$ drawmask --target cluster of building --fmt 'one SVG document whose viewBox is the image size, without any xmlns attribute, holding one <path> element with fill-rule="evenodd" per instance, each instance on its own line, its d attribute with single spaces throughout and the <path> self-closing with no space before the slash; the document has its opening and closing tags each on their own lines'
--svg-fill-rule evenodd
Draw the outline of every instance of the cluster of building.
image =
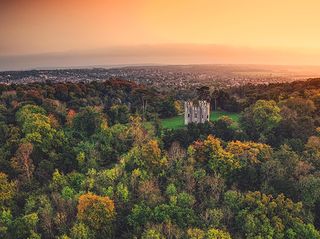
<svg viewBox="0 0 320 239">
<path fill-rule="evenodd" d="M 238 69 L 231 66 L 224 66 L 214 65 L 210 66 L 202 65 L 196 66 L 140 66 L 130 67 L 108 68 L 78 69 L 43 70 L 0 72 L 0 83 L 10 84 L 13 83 L 23 84 L 37 82 L 76 82 L 83 81 L 88 82 L 98 80 L 107 80 L 111 78 L 117 78 L 132 81 L 138 84 L 150 85 L 162 90 L 183 89 L 190 89 L 204 85 L 216 88 L 225 88 L 238 86 L 246 84 L 261 84 L 283 82 L 291 81 L 295 79 L 294 77 L 289 78 L 285 76 L 280 76 L 272 74 L 251 73 L 237 72 Z"/>
</svg>

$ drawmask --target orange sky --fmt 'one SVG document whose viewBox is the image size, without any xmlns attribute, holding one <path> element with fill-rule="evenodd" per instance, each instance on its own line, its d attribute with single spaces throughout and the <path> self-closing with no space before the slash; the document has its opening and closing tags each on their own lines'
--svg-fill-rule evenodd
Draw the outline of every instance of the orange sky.
<svg viewBox="0 0 320 239">
<path fill-rule="evenodd" d="M 167 44 L 195 44 L 200 45 L 211 44 L 264 50 L 271 49 L 312 55 L 315 64 L 320 64 L 320 34 L 319 0 L 176 0 L 45 0 L 0 0 L 0 55 L 33 54 L 56 52 L 64 52 L 90 50 L 123 46 L 133 46 Z"/>
</svg>

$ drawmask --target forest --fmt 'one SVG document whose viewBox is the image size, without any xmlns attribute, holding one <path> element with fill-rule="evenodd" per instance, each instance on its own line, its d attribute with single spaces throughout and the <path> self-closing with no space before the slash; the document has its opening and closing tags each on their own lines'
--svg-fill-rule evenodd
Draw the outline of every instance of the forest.
<svg viewBox="0 0 320 239">
<path fill-rule="evenodd" d="M 262 85 L 248 85 L 213 91 L 204 86 L 196 90 L 162 92 L 153 87 L 148 87 L 123 80 L 113 79 L 104 81 L 65 83 L 0 84 L 0 239 L 104 239 L 109 238 L 180 239 L 320 239 L 320 78 L 290 83 Z M 226 115 L 212 122 L 175 129 L 164 129 L 160 119 L 177 116 L 183 112 L 183 101 L 192 98 L 210 100 L 213 111 L 220 110 L 240 113 L 238 123 Z"/>
</svg>

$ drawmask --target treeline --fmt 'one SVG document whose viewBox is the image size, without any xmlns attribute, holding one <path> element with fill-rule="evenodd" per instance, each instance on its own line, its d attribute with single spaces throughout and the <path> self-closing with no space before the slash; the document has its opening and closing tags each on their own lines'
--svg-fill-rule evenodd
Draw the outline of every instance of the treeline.
<svg viewBox="0 0 320 239">
<path fill-rule="evenodd" d="M 223 89 L 211 90 L 205 86 L 199 89 L 198 90 L 201 97 L 210 101 L 211 103 L 212 109 L 220 109 L 232 112 L 241 112 L 246 108 L 253 104 L 258 100 L 273 100 L 277 102 L 294 97 L 313 100 L 317 104 L 319 105 L 319 98 L 318 91 L 320 87 L 320 79 L 310 79 L 306 81 L 298 81 L 290 83 L 282 83 L 264 84 L 254 85 L 250 84 L 238 87 L 234 87 L 227 89 Z M 192 95 L 190 91 L 188 95 Z"/>
<path fill-rule="evenodd" d="M 117 110 L 140 114 L 148 120 L 155 118 L 155 114 L 161 118 L 174 116 L 178 113 L 173 95 L 165 95 L 153 88 L 148 88 L 125 80 L 113 79 L 115 80 L 97 81 L 89 83 L 80 82 L 78 83 L 44 83 L 0 85 L 1 100 L 4 105 L 10 112 L 16 110 L 19 103 L 26 104 L 30 103 L 39 105 L 49 112 L 54 113 L 58 120 L 62 123 L 65 121 L 66 109 L 72 109 L 77 111 L 82 107 L 90 106 L 103 108 L 103 112 L 109 116 L 111 121 L 110 111 L 117 111 Z M 111 109 L 112 106 L 119 106 L 119 109 Z M 13 121 L 15 120 L 11 117 Z"/>
<path fill-rule="evenodd" d="M 44 238 L 75 239 L 98 238 L 187 238 L 191 239 L 248 238 L 320 238 L 320 149 L 319 106 L 315 96 L 320 94 L 320 89 L 313 89 L 312 94 L 303 96 L 296 92 L 278 100 L 256 100 L 244 110 L 238 124 L 226 116 L 212 123 L 193 125 L 177 130 L 162 130 L 158 117 L 174 110 L 176 114 L 179 110 L 179 91 L 167 97 L 152 89 L 142 87 L 129 82 L 115 80 L 105 82 L 1 86 L 0 131 L 0 238 L 11 239 Z M 198 93 L 199 98 L 205 95 L 201 89 Z"/>
</svg>

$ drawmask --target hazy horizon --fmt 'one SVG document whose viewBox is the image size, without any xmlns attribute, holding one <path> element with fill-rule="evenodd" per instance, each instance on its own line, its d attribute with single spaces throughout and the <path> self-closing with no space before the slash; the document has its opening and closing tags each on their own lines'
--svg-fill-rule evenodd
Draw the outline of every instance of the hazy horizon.
<svg viewBox="0 0 320 239">
<path fill-rule="evenodd" d="M 177 44 L 161 44 L 157 45 L 147 45 L 116 47 L 112 47 L 100 49 L 76 51 L 57 52 L 37 54 L 17 55 L 0 55 L 0 71 L 15 70 L 23 70 L 49 68 L 67 68 L 105 66 L 140 65 L 181 65 L 204 64 L 214 64 L 273 65 L 310 66 L 320 66 L 320 62 L 316 61 L 320 58 L 320 54 L 304 53 L 297 51 L 293 51 L 282 49 L 257 49 L 245 47 L 233 47 L 221 45 Z"/>
</svg>

